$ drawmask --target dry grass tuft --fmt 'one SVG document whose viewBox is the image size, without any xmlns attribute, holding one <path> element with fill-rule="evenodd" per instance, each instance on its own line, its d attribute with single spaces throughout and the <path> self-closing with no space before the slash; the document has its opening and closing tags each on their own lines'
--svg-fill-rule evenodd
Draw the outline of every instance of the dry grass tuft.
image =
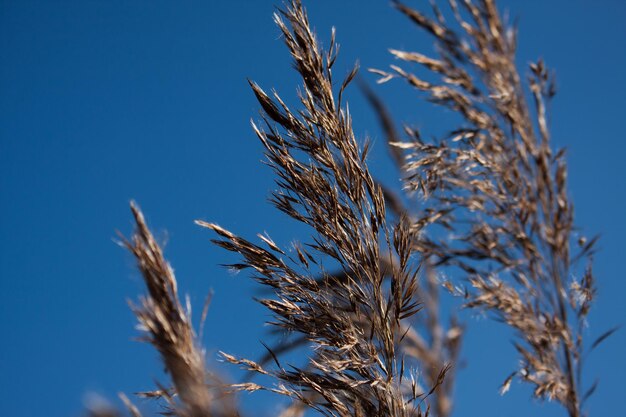
<svg viewBox="0 0 626 417">
<path fill-rule="evenodd" d="M 132 202 L 131 207 L 137 228 L 131 239 L 123 241 L 123 245 L 134 255 L 148 291 L 147 296 L 141 299 L 139 305 L 130 305 L 139 321 L 140 327 L 145 333 L 144 340 L 152 344 L 158 351 L 174 386 L 170 388 L 159 387 L 157 391 L 139 394 L 144 397 L 164 399 L 171 414 L 183 417 L 233 416 L 237 415 L 222 391 L 222 384 L 218 379 L 207 373 L 203 349 L 199 346 L 195 332 L 192 327 L 189 310 L 184 310 L 178 298 L 177 282 L 172 269 L 164 257 L 162 250 L 151 233 L 139 208 Z M 133 415 L 138 411 L 126 400 L 127 406 Z"/>
<path fill-rule="evenodd" d="M 319 45 L 300 0 L 294 0 L 274 16 L 303 84 L 297 109 L 289 108 L 276 92 L 268 93 L 251 80 L 251 87 L 263 110 L 261 122 L 252 124 L 278 185 L 270 201 L 285 215 L 310 227 L 310 240 L 287 251 L 263 234 L 255 244 L 212 222 L 196 221 L 216 234 L 213 243 L 241 257 L 231 268 L 251 270 L 253 278 L 272 295 L 259 300 L 271 313 L 273 331 L 293 336 L 256 361 L 222 352 L 222 358 L 272 382 L 226 384 L 207 370 L 204 354 L 191 323 L 190 312 L 179 301 L 175 276 L 136 205 L 130 205 L 138 228 L 132 238 L 122 243 L 135 257 L 149 293 L 133 308 L 147 340 L 157 349 L 173 384 L 142 395 L 164 400 L 168 413 L 182 417 L 239 416 L 232 392 L 266 390 L 289 397 L 293 401 L 280 417 L 303 417 L 309 409 L 330 417 L 388 417 L 448 416 L 452 413 L 455 367 L 459 361 L 464 328 L 453 313 L 445 324 L 440 299 L 440 272 L 454 277 L 442 286 L 463 297 L 466 308 L 486 311 L 515 330 L 521 366 L 506 379 L 500 391 L 507 392 L 515 375 L 534 386 L 534 396 L 559 402 L 571 417 L 582 417 L 585 398 L 595 389 L 582 393 L 582 371 L 585 348 L 583 329 L 596 291 L 591 264 L 596 239 L 580 238 L 574 225 L 573 206 L 567 192 L 564 150 L 554 152 L 550 144 L 547 104 L 555 93 L 553 77 L 542 61 L 530 65 L 528 80 L 524 83 L 515 64 L 516 32 L 502 21 L 493 0 L 449 0 L 447 15 L 432 2 L 432 18 L 397 1 L 395 7 L 433 37 L 438 55 L 434 58 L 415 52 L 390 50 L 396 59 L 425 68 L 428 81 L 395 64 L 388 71 L 373 70 L 383 83 L 398 77 L 424 93 L 430 102 L 456 112 L 462 121 L 443 137 L 426 142 L 416 130 L 405 129 L 409 140 L 403 142 L 384 106 L 371 90 L 364 88 L 367 97 L 380 118 L 394 159 L 402 172 L 406 195 L 398 197 L 375 181 L 366 163 L 370 143 L 357 141 L 343 93 L 358 72 L 356 67 L 337 84 L 333 76 L 337 53 L 334 29 L 327 51 Z M 308 348 L 305 366 L 282 365 L 280 356 L 283 352 Z M 132 416 L 141 415 L 126 397 L 121 397 Z M 415 193 L 422 198 L 417 207 L 406 207 Z M 609 330 L 589 346 L 591 350 L 611 334 Z M 94 410 L 93 415 L 116 415 L 111 410 Z"/>
<path fill-rule="evenodd" d="M 519 340 L 516 347 L 523 362 L 516 375 L 535 386 L 535 397 L 558 400 L 573 417 L 582 416 L 581 373 L 583 350 L 583 327 L 595 292 L 591 261 L 595 241 L 578 237 L 574 224 L 573 205 L 567 194 L 565 152 L 552 150 L 548 128 L 547 102 L 555 95 L 554 79 L 542 61 L 530 65 L 527 85 L 523 83 L 515 64 L 516 31 L 503 23 L 493 0 L 461 1 L 449 0 L 453 23 L 448 23 L 440 10 L 433 5 L 433 19 L 396 1 L 395 6 L 416 24 L 434 37 L 439 57 L 433 58 L 419 53 L 391 50 L 392 55 L 403 62 L 419 64 L 440 82 L 428 82 L 398 66 L 392 66 L 392 72 L 378 71 L 382 82 L 399 77 L 427 95 L 429 100 L 460 115 L 463 122 L 442 139 L 425 142 L 417 131 L 407 130 L 412 140 L 394 144 L 405 152 L 405 183 L 407 188 L 424 196 L 424 205 L 413 226 L 420 232 L 415 248 L 439 267 L 452 266 L 462 270 L 473 288 L 462 293 L 467 299 L 466 307 L 486 310 L 515 329 Z M 502 388 L 505 392 L 511 383 L 509 377 Z M 533 107 L 527 103 L 527 96 L 532 97 Z"/>
<path fill-rule="evenodd" d="M 278 189 L 271 198 L 275 206 L 290 217 L 311 227 L 313 234 L 311 243 L 297 248 L 297 256 L 291 257 L 268 238 L 262 238 L 268 249 L 252 243 L 212 223 L 198 222 L 202 226 L 212 229 L 219 237 L 215 243 L 242 256 L 243 261 L 231 267 L 253 269 L 258 282 L 273 289 L 275 298 L 260 301 L 274 314 L 274 326 L 302 335 L 314 348 L 307 369 L 285 369 L 277 360 L 275 369 L 268 369 L 252 361 L 225 355 L 227 360 L 276 379 L 280 385 L 270 388 L 247 384 L 240 387 L 245 390 L 267 389 L 291 397 L 326 415 L 347 416 L 398 416 L 421 415 L 420 400 L 427 394 L 419 390 L 415 381 L 407 380 L 403 361 L 398 350 L 404 328 L 402 322 L 415 314 L 420 307 L 416 299 L 417 283 L 417 268 L 412 262 L 411 231 L 408 223 L 402 222 L 392 230 L 387 225 L 383 192 L 373 179 L 365 162 L 368 145 L 361 150 L 352 130 L 350 115 L 342 105 L 342 93 L 356 73 L 356 68 L 343 80 L 337 94 L 333 90 L 333 66 L 337 56 L 333 33 L 329 51 L 323 51 L 311 30 L 306 14 L 299 1 L 274 16 L 304 84 L 300 97 L 302 109 L 296 112 L 290 110 L 276 93 L 269 95 L 252 81 L 251 86 L 264 111 L 263 128 L 253 124 L 256 133 L 265 147 L 268 163 L 277 175 Z M 330 258 L 340 267 L 343 279 L 331 276 L 320 266 L 322 258 Z M 386 261 L 393 258 L 397 265 L 390 274 L 389 286 L 385 285 Z"/>
</svg>

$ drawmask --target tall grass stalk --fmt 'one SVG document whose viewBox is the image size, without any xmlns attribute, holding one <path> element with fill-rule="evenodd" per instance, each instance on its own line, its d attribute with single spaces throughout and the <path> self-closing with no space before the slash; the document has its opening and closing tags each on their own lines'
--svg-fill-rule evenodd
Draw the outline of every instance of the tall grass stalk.
<svg viewBox="0 0 626 417">
<path fill-rule="evenodd" d="M 364 86 L 365 94 L 379 116 L 403 182 L 405 197 L 420 196 L 420 200 L 399 197 L 376 182 L 366 163 L 371 144 L 356 139 L 344 93 L 359 68 L 337 81 L 334 71 L 338 51 L 333 30 L 327 50 L 321 47 L 300 1 L 294 0 L 274 16 L 302 83 L 297 108 L 288 107 L 276 92 L 269 93 L 253 81 L 249 83 L 263 111 L 262 120 L 251 124 L 277 180 L 271 203 L 286 216 L 307 226 L 311 235 L 291 251 L 279 246 L 268 235 L 259 235 L 255 243 L 211 222 L 196 221 L 214 234 L 213 242 L 241 258 L 229 267 L 248 271 L 257 283 L 272 293 L 259 301 L 271 312 L 273 329 L 296 337 L 269 348 L 266 356 L 257 361 L 222 352 L 222 358 L 262 377 L 262 382 L 225 383 L 208 371 L 205 354 L 191 325 L 190 312 L 179 301 L 175 276 L 136 205 L 131 205 L 138 231 L 122 244 L 135 256 L 149 292 L 133 309 L 148 342 L 157 348 L 172 384 L 141 395 L 162 399 L 169 413 L 183 417 L 240 416 L 234 392 L 266 390 L 293 400 L 280 416 L 295 417 L 312 410 L 326 416 L 449 416 L 453 412 L 455 372 L 459 361 L 464 327 L 452 313 L 449 324 L 442 320 L 441 287 L 463 298 L 465 308 L 484 311 L 515 330 L 520 366 L 504 380 L 501 391 L 506 392 L 515 376 L 532 385 L 535 397 L 558 402 L 570 417 L 581 417 L 586 396 L 582 374 L 584 353 L 609 336 L 608 332 L 591 345 L 584 341 L 585 321 L 596 293 L 592 265 L 595 240 L 577 236 L 572 203 L 567 192 L 565 152 L 551 148 L 547 104 L 555 94 L 554 77 L 542 60 L 530 65 L 526 80 L 515 64 L 517 32 L 503 21 L 493 0 L 449 0 L 443 12 L 433 1 L 430 14 L 393 2 L 397 9 L 432 37 L 438 56 L 392 49 L 390 54 L 401 63 L 384 70 L 374 69 L 381 83 L 399 78 L 423 93 L 428 101 L 459 114 L 461 122 L 442 137 L 427 142 L 415 129 L 395 130 L 393 119 L 375 93 Z M 281 362 L 281 353 L 305 348 L 306 366 L 290 366 Z M 140 416 L 139 410 L 123 397 L 132 415 Z"/>
</svg>

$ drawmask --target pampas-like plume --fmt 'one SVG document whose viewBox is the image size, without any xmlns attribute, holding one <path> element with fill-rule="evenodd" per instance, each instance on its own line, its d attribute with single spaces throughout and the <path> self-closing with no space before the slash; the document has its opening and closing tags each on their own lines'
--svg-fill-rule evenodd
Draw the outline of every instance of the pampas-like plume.
<svg viewBox="0 0 626 417">
<path fill-rule="evenodd" d="M 136 224 L 136 231 L 130 240 L 123 240 L 123 244 L 135 257 L 149 294 L 140 300 L 139 305 L 131 305 L 141 327 L 146 334 L 145 339 L 157 349 L 173 384 L 172 390 L 162 388 L 157 391 L 143 394 L 144 396 L 162 398 L 166 400 L 170 413 L 180 417 L 196 417 L 237 416 L 237 412 L 221 390 L 223 384 L 215 377 L 207 373 L 205 365 L 204 352 L 199 344 L 192 326 L 189 312 L 184 310 L 178 298 L 177 283 L 173 270 L 164 257 L 161 249 L 147 226 L 143 215 L 137 205 L 131 202 L 131 208 Z M 133 414 L 138 411 L 127 402 L 127 406 Z M 176 396 L 181 400 L 176 402 Z"/>
<path fill-rule="evenodd" d="M 455 372 L 448 372 L 459 357 L 463 328 L 454 318 L 445 326 L 440 316 L 438 272 L 445 271 L 456 278 L 443 286 L 465 298 L 466 307 L 487 311 L 516 330 L 521 367 L 504 381 L 501 391 L 506 393 L 515 375 L 534 386 L 534 396 L 558 401 L 572 417 L 582 417 L 585 398 L 594 390 L 582 395 L 583 328 L 596 291 L 591 264 L 595 240 L 577 236 L 566 185 L 567 173 L 563 151 L 552 152 L 546 104 L 555 93 L 553 77 L 541 61 L 531 65 L 528 83 L 524 83 L 515 65 L 516 32 L 503 23 L 492 0 L 448 0 L 455 24 L 449 24 L 433 1 L 433 19 L 396 1 L 395 7 L 434 37 L 439 56 L 435 58 L 414 52 L 390 50 L 401 61 L 419 64 L 431 73 L 428 82 L 396 65 L 389 71 L 374 70 L 384 82 L 400 77 L 427 95 L 430 101 L 460 114 L 462 123 L 441 139 L 426 143 L 418 132 L 407 128 L 409 142 L 401 142 L 389 115 L 373 93 L 365 91 L 381 120 L 408 192 L 424 197 L 418 207 L 409 207 L 373 179 L 366 162 L 369 144 L 357 142 L 343 92 L 357 73 L 356 66 L 334 90 L 333 70 L 337 57 L 334 29 L 328 50 L 321 49 L 299 0 L 274 16 L 303 83 L 299 109 L 292 111 L 276 93 L 268 94 L 255 82 L 249 82 L 263 110 L 262 123 L 252 125 L 265 150 L 266 160 L 278 179 L 271 201 L 281 212 L 311 228 L 311 240 L 286 251 L 265 235 L 257 245 L 213 223 L 196 221 L 218 235 L 212 242 L 242 257 L 230 268 L 251 270 L 256 281 L 274 294 L 259 301 L 273 313 L 273 329 L 295 337 L 269 351 L 264 360 L 254 361 L 223 353 L 223 358 L 254 373 L 268 376 L 274 385 L 245 382 L 227 386 L 208 371 L 188 313 L 179 303 L 175 276 L 136 205 L 131 205 L 138 231 L 123 244 L 135 255 L 149 293 L 134 310 L 149 342 L 159 351 L 173 385 L 144 395 L 165 399 L 171 413 L 180 417 L 239 416 L 229 392 L 267 390 L 290 397 L 294 402 L 280 416 L 302 417 L 310 408 L 330 417 L 389 417 L 450 416 Z M 282 366 L 279 353 L 309 345 L 306 366 Z M 589 346 L 593 349 L 611 334 L 610 330 Z M 123 396 L 132 415 L 139 417 L 139 411 Z M 464 290 L 458 281 L 468 279 L 472 288 Z M 335 267 L 330 274 L 323 265 Z"/>
<path fill-rule="evenodd" d="M 297 248 L 293 257 L 266 237 L 262 237 L 267 249 L 242 238 L 213 223 L 197 222 L 220 236 L 214 242 L 227 250 L 239 253 L 244 259 L 233 268 L 252 268 L 258 282 L 273 289 L 276 298 L 261 301 L 275 316 L 274 325 L 304 336 L 313 347 L 313 353 L 307 369 L 285 368 L 276 360 L 275 369 L 268 369 L 255 362 L 225 354 L 225 358 L 255 372 L 273 376 L 280 384 L 274 388 L 250 384 L 241 385 L 244 390 L 268 389 L 296 399 L 328 416 L 413 416 L 422 414 L 419 401 L 426 393 L 419 391 L 415 382 L 406 379 L 407 373 L 398 346 L 402 336 L 402 321 L 414 315 L 420 307 L 416 299 L 417 269 L 411 259 L 412 249 L 410 223 L 403 221 L 392 231 L 387 226 L 382 189 L 374 182 L 365 162 L 368 145 L 361 150 L 352 130 L 349 112 L 342 105 L 343 91 L 356 73 L 356 67 L 343 81 L 337 95 L 333 90 L 333 66 L 337 57 L 333 34 L 329 51 L 322 51 L 311 29 L 305 12 L 299 1 L 293 1 L 287 9 L 274 16 L 304 84 L 300 97 L 302 109 L 296 112 L 289 109 L 277 94 L 269 95 L 252 81 L 251 86 L 264 111 L 264 128 L 252 125 L 266 150 L 268 163 L 277 175 L 278 191 L 274 192 L 272 201 L 277 208 L 292 218 L 309 226 L 313 232 L 313 242 Z M 344 279 L 335 279 L 323 270 L 321 258 L 329 258 L 341 268 Z M 385 285 L 385 259 L 393 259 L 398 264 L 391 274 L 389 285 Z M 321 281 L 316 280 L 319 273 L 327 277 Z"/>
<path fill-rule="evenodd" d="M 535 386 L 534 396 L 559 401 L 572 417 L 582 416 L 581 376 L 584 322 L 595 292 L 591 263 L 594 240 L 577 239 L 573 221 L 573 206 L 567 195 L 564 150 L 553 153 L 548 128 L 546 104 L 555 94 L 553 77 L 542 61 L 531 65 L 528 85 L 534 108 L 527 103 L 524 85 L 515 65 L 516 32 L 502 22 L 493 0 L 461 1 L 449 0 L 451 11 L 461 32 L 456 31 L 434 4 L 434 20 L 396 1 L 396 8 L 434 37 L 440 57 L 432 58 L 419 53 L 391 50 L 396 59 L 420 65 L 439 78 L 439 82 L 426 81 L 398 66 L 392 66 L 392 72 L 375 70 L 384 82 L 399 76 L 428 95 L 430 101 L 458 113 L 464 121 L 447 136 L 432 143 L 423 142 L 418 132 L 408 130 L 413 141 L 394 144 L 406 152 L 406 186 L 425 197 L 425 205 L 413 226 L 421 231 L 415 249 L 441 267 L 454 266 L 465 272 L 474 289 L 461 294 L 467 297 L 467 307 L 487 310 L 516 330 L 519 342 L 515 345 L 523 361 L 517 375 Z M 582 269 L 577 262 L 587 257 L 587 267 Z M 509 377 L 503 387 L 505 392 L 511 382 Z M 436 231 L 436 225 L 444 229 L 443 233 Z"/>
</svg>

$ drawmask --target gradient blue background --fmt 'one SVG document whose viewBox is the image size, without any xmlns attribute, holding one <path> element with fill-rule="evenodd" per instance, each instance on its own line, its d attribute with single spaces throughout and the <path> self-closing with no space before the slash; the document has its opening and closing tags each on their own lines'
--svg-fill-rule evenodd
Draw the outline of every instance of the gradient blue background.
<svg viewBox="0 0 626 417">
<path fill-rule="evenodd" d="M 264 230 L 283 245 L 302 235 L 302 228 L 285 227 L 281 216 L 265 201 L 273 187 L 271 172 L 260 163 L 262 149 L 249 128 L 249 119 L 257 116 L 258 107 L 245 79 L 250 76 L 266 88 L 275 87 L 293 104 L 297 82 L 271 17 L 274 1 L 58 1 L 0 0 L 0 414 L 8 416 L 78 416 L 92 392 L 116 402 L 116 393 L 153 389 L 153 378 L 164 379 L 156 354 L 147 346 L 130 340 L 138 334 L 126 303 L 144 289 L 130 257 L 114 243 L 116 228 L 127 234 L 133 229 L 127 202 L 136 198 L 159 236 L 168 239 L 167 253 L 177 272 L 182 293 L 189 293 L 197 315 L 209 288 L 215 291 L 204 338 L 212 362 L 218 349 L 255 358 L 261 351 L 267 313 L 250 299 L 256 288 L 244 273 L 234 276 L 216 265 L 234 259 L 208 243 L 209 234 L 192 223 L 198 218 L 216 221 L 249 238 Z M 590 320 L 590 338 L 624 321 L 626 209 L 624 119 L 626 107 L 626 3 L 618 0 L 505 1 L 500 4 L 520 19 L 519 63 L 525 64 L 541 55 L 557 71 L 560 90 L 553 104 L 551 126 L 555 143 L 569 148 L 571 194 L 576 204 L 577 220 L 587 234 L 603 234 L 595 264 L 601 292 Z M 497 387 L 516 364 L 509 332 L 491 321 L 466 317 L 470 324 L 465 351 L 467 366 L 459 372 L 456 416 L 564 416 L 559 408 L 530 399 L 529 388 L 516 383 L 507 397 L 498 396 Z M 430 39 L 383 1 L 306 1 L 319 37 L 327 41 L 330 27 L 335 24 L 342 49 L 337 75 L 343 74 L 357 57 L 363 67 L 385 67 L 392 62 L 386 48 L 430 51 Z M 585 381 L 601 380 L 597 393 L 588 403 L 592 416 L 616 416 L 623 413 L 626 370 L 626 332 L 621 331 L 603 345 L 589 360 Z M 445 127 L 449 115 L 424 103 L 417 93 L 396 80 L 377 89 L 399 120 L 437 131 Z M 375 117 L 354 86 L 348 94 L 357 134 L 374 138 L 375 147 L 370 160 L 373 171 L 388 184 L 397 185 Z M 274 396 L 252 394 L 241 398 L 250 415 L 274 415 L 279 406 Z"/>
</svg>

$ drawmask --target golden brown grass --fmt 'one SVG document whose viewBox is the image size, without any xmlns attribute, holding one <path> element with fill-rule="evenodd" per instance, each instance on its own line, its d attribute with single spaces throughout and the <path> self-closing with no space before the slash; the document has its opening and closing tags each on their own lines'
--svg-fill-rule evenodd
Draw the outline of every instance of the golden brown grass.
<svg viewBox="0 0 626 417">
<path fill-rule="evenodd" d="M 421 237 L 415 242 L 424 257 L 432 258 L 437 266 L 454 266 L 470 281 L 472 289 L 463 291 L 467 307 L 486 310 L 515 329 L 519 340 L 516 344 L 522 363 L 519 370 L 505 381 L 502 391 L 507 390 L 514 374 L 535 386 L 534 396 L 559 401 L 573 417 L 581 416 L 581 373 L 583 350 L 583 327 L 595 292 L 591 261 L 595 240 L 576 239 L 572 205 L 566 189 L 567 172 L 563 150 L 552 151 L 545 104 L 555 95 L 554 79 L 542 61 L 531 64 L 527 85 L 533 101 L 532 107 L 527 101 L 525 86 L 515 64 L 516 31 L 502 23 L 493 0 L 455 2 L 449 2 L 454 20 L 449 24 L 435 6 L 433 19 L 400 3 L 395 7 L 434 37 L 439 56 L 434 59 L 418 53 L 390 50 L 395 57 L 406 62 L 419 64 L 442 80 L 437 83 L 427 82 L 398 66 L 392 66 L 392 72 L 378 71 L 384 82 L 398 76 L 427 94 L 430 101 L 458 113 L 464 121 L 447 136 L 429 143 L 422 140 L 418 131 L 409 131 L 412 140 L 393 144 L 406 152 L 405 187 L 423 195 L 425 204 L 413 222 Z M 439 227 L 447 231 L 447 238 L 435 239 L 425 231 Z M 572 274 L 581 277 L 571 283 Z"/>
<path fill-rule="evenodd" d="M 303 84 L 298 109 L 289 108 L 277 93 L 269 94 L 254 82 L 249 82 L 264 112 L 262 121 L 252 125 L 277 180 L 271 202 L 285 215 L 310 227 L 310 238 L 290 253 L 263 235 L 256 244 L 212 222 L 196 221 L 216 235 L 213 243 L 241 257 L 231 268 L 250 270 L 254 279 L 273 293 L 260 301 L 273 315 L 272 327 L 298 337 L 269 349 L 266 357 L 256 361 L 223 353 L 223 358 L 273 382 L 267 385 L 251 381 L 227 385 L 207 370 L 206 358 L 179 298 L 175 276 L 150 232 L 138 207 L 131 205 L 138 229 L 124 244 L 136 258 L 149 293 L 133 308 L 148 340 L 157 350 L 171 379 L 171 385 L 143 395 L 162 399 L 171 414 L 187 417 L 239 415 L 233 392 L 265 390 L 291 398 L 294 403 L 280 415 L 296 417 L 311 409 L 327 416 L 449 416 L 453 409 L 455 365 L 459 362 L 463 328 L 453 314 L 449 324 L 441 320 L 440 286 L 464 298 L 465 308 L 484 310 L 515 330 L 521 366 L 505 380 L 501 391 L 506 392 L 515 376 L 533 385 L 535 397 L 559 402 L 571 417 L 582 417 L 585 394 L 581 377 L 585 347 L 583 329 L 595 292 L 591 261 L 595 240 L 574 239 L 573 205 L 567 194 L 565 152 L 551 149 L 546 104 L 555 93 L 552 75 L 541 61 L 531 65 L 527 83 L 515 65 L 516 32 L 502 21 L 493 0 L 448 0 L 446 13 L 433 4 L 432 18 L 401 3 L 394 3 L 396 8 L 433 37 L 438 57 L 391 49 L 391 54 L 406 66 L 392 65 L 390 70 L 373 70 L 383 83 L 398 77 L 424 93 L 429 101 L 460 114 L 462 122 L 443 137 L 427 143 L 417 131 L 405 128 L 406 140 L 396 131 L 391 117 L 373 92 L 365 87 L 365 94 L 379 115 L 404 183 L 403 192 L 422 196 L 418 207 L 409 207 L 375 181 L 367 166 L 369 143 L 356 140 L 343 92 L 355 75 L 357 67 L 337 84 L 332 76 L 337 53 L 333 32 L 328 50 L 321 48 L 299 0 L 295 0 L 274 16 Z M 306 367 L 284 366 L 279 355 L 307 344 L 310 348 Z M 427 82 L 407 69 L 416 63 L 430 74 Z M 452 280 L 439 283 L 437 271 L 445 271 Z M 141 413 L 123 396 L 134 417 Z M 321 265 L 337 265 L 331 272 Z"/>
</svg>

